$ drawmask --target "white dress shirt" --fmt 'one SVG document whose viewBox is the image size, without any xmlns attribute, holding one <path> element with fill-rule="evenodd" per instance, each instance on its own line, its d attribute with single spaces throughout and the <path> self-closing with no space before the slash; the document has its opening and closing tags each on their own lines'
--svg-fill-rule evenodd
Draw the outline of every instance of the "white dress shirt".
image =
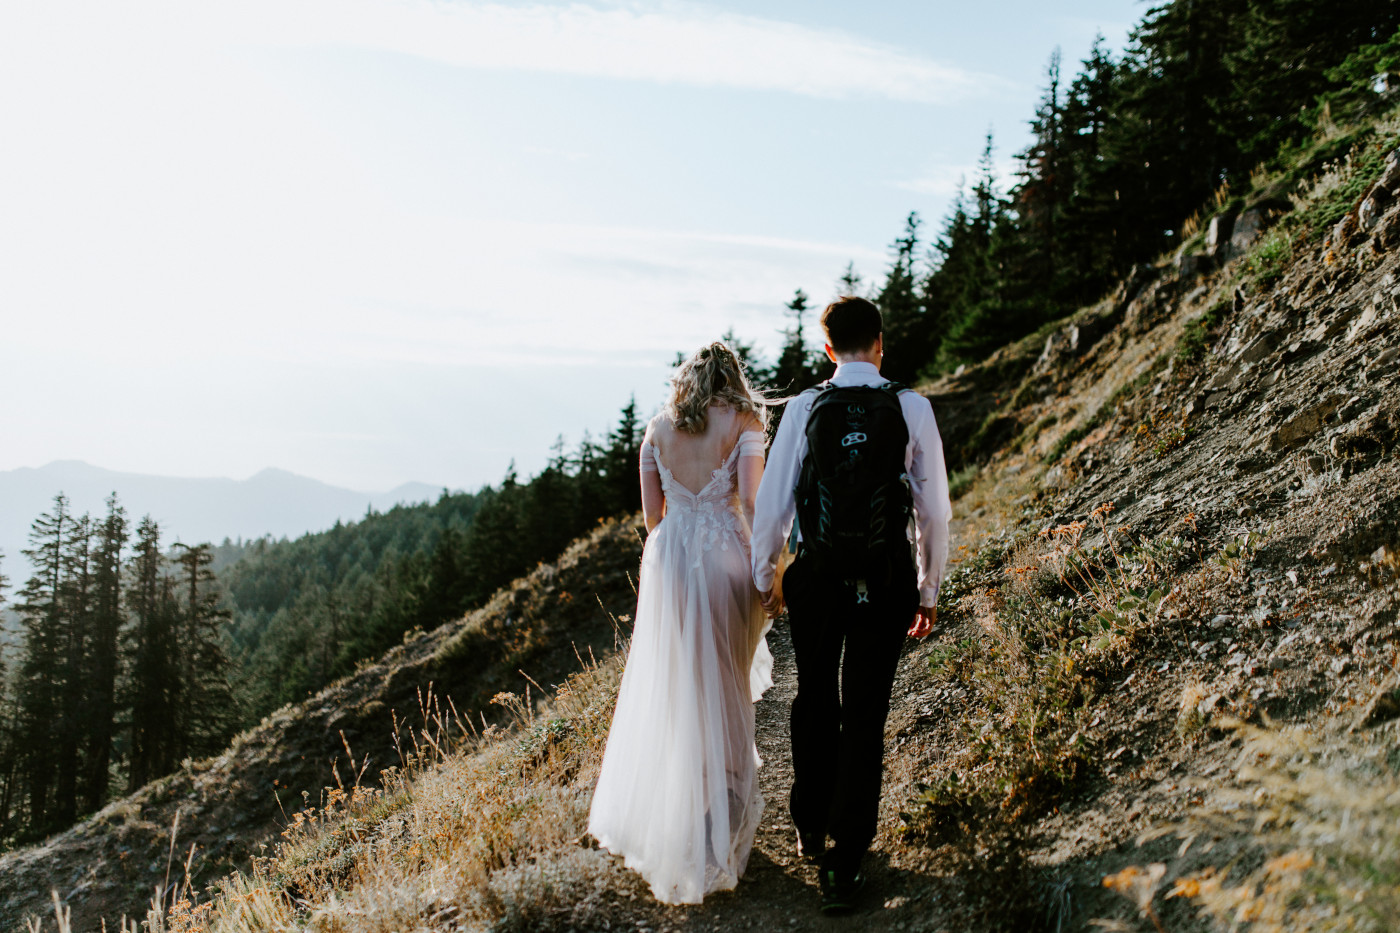
<svg viewBox="0 0 1400 933">
<path fill-rule="evenodd" d="M 916 564 L 921 606 L 935 607 L 948 553 L 948 526 L 951 510 L 943 448 L 930 402 L 915 392 L 906 390 L 899 396 L 909 435 L 904 461 L 913 499 Z M 806 425 L 817 390 L 807 390 L 789 402 L 773 444 L 757 495 L 752 542 L 752 567 L 755 584 L 762 592 L 772 588 L 780 552 L 788 539 L 796 512 L 796 486 L 807 451 Z M 830 381 L 837 386 L 878 386 L 887 382 L 875 365 L 865 362 L 840 363 Z"/>
</svg>

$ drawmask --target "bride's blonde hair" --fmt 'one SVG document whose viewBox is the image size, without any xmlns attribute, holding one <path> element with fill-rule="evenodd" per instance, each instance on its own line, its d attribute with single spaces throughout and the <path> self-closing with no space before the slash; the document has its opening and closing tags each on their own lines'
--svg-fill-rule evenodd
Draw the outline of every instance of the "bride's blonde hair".
<svg viewBox="0 0 1400 933">
<path fill-rule="evenodd" d="M 769 401 L 762 392 L 751 385 L 744 364 L 724 342 L 714 342 L 700 349 L 678 366 L 671 380 L 671 393 L 664 406 L 664 413 L 679 430 L 693 434 L 704 433 L 708 422 L 708 408 L 714 404 L 724 405 L 735 411 L 752 413 L 766 429 Z"/>
</svg>

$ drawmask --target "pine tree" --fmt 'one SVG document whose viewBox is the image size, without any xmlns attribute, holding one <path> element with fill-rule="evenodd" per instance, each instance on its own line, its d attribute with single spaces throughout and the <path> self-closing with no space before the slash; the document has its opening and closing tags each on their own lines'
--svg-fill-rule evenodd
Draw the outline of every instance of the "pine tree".
<svg viewBox="0 0 1400 933">
<path fill-rule="evenodd" d="M 1005 204 L 996 187 L 993 138 L 989 132 L 979 164 L 978 180 L 972 191 L 973 213 L 968 215 L 960 201 L 955 208 L 953 221 L 936 248 L 940 255 L 927 292 L 942 305 L 937 315 L 944 327 L 938 360 L 946 367 L 979 360 L 1013 334 L 1002 301 L 1000 273 L 994 264 L 994 240 L 1004 220 Z"/>
<path fill-rule="evenodd" d="M 420 624 L 426 629 L 432 629 L 446 621 L 458 617 L 467 607 L 467 599 L 470 589 L 465 566 L 465 538 L 458 528 L 449 525 L 439 536 L 428 563 L 428 576 L 420 606 Z"/>
<path fill-rule="evenodd" d="M 54 786 L 58 763 L 58 749 L 52 737 L 62 715 L 61 699 L 66 677 L 67 622 L 63 605 L 67 543 L 73 524 L 66 495 L 56 495 L 52 511 L 39 516 L 30 527 L 30 547 L 23 552 L 35 570 L 20 593 L 17 608 L 25 627 L 21 662 L 14 686 L 14 723 L 12 730 L 17 749 L 19 778 L 27 804 L 27 836 L 43 835 L 53 826 Z"/>
<path fill-rule="evenodd" d="M 183 700 L 178 707 L 176 738 L 172 752 L 175 761 L 187 756 L 200 757 L 219 751 L 231 735 L 238 719 L 229 682 L 230 665 L 223 641 L 223 632 L 231 613 L 221 606 L 221 594 L 210 566 L 213 561 L 212 546 L 205 543 L 193 546 L 177 544 L 181 618 L 176 634 L 177 692 Z"/>
<path fill-rule="evenodd" d="M 498 587 L 514 578 L 524 568 L 527 557 L 526 542 L 522 533 L 527 490 L 520 485 L 513 461 L 499 488 L 482 490 L 481 504 L 467 533 L 466 575 L 470 583 L 470 604 L 477 605 L 489 598 Z"/>
<path fill-rule="evenodd" d="M 568 458 L 565 452 L 565 442 L 561 435 L 551 449 L 552 455 L 544 468 L 529 484 L 524 497 L 523 527 L 519 530 L 524 540 L 524 565 L 517 569 L 522 572 L 538 561 L 551 558 L 561 552 L 573 538 L 579 525 L 580 506 L 575 497 L 576 489 L 568 472 Z"/>
<path fill-rule="evenodd" d="M 122 554 L 127 538 L 127 516 L 113 493 L 107 500 L 107 516 L 96 530 L 97 542 L 93 550 L 90 646 L 90 657 L 86 679 L 88 714 L 85 746 L 86 774 L 82 790 L 82 808 L 89 812 L 99 809 L 106 803 L 110 780 L 117 674 L 119 666 L 119 635 L 124 618 L 122 603 Z"/>
<path fill-rule="evenodd" d="M 1064 104 L 1063 139 L 1065 172 L 1069 181 L 1063 213 L 1058 222 L 1060 249 L 1066 272 L 1057 280 L 1056 295 L 1062 307 L 1076 307 L 1096 300 L 1106 287 L 1115 267 L 1119 227 L 1129 220 L 1114 184 L 1115 170 L 1106 163 L 1103 152 L 1103 139 L 1117 104 L 1117 68 L 1100 34 L 1071 85 Z"/>
<path fill-rule="evenodd" d="M 838 279 L 838 297 L 863 297 L 862 292 L 863 278 L 856 272 L 853 261 L 848 261 L 846 268 Z"/>
<path fill-rule="evenodd" d="M 634 394 L 622 409 L 617 426 L 607 435 L 607 445 L 602 455 L 602 467 L 608 490 L 602 515 L 629 514 L 641 509 L 640 487 L 638 477 L 641 445 L 645 427 L 641 420 Z"/>
<path fill-rule="evenodd" d="M 4 647 L 0 644 L 0 843 L 8 837 L 10 828 L 10 818 L 14 786 L 17 774 L 16 744 L 13 740 L 12 727 L 14 720 L 9 702 L 10 690 L 8 659 L 4 655 Z M 0 609 L 4 604 L 4 594 L 10 581 L 0 572 Z M 3 559 L 3 552 L 0 552 L 0 563 Z"/>
<path fill-rule="evenodd" d="M 177 639 L 179 612 L 173 582 L 164 571 L 164 559 L 160 549 L 160 528 L 148 515 L 138 524 L 133 555 L 128 564 L 129 581 L 125 596 L 131 619 L 127 651 L 129 673 L 124 706 L 129 713 L 129 757 L 128 788 L 133 791 L 151 780 L 173 770 L 183 754 L 179 744 L 181 693 L 180 673 L 183 665 Z"/>
<path fill-rule="evenodd" d="M 1339 76 L 1332 71 L 1360 47 L 1389 41 L 1400 29 L 1400 5 L 1390 0 L 1349 0 L 1345 3 L 1320 3 L 1315 0 L 1247 0 L 1235 14 L 1237 38 L 1226 47 L 1221 58 L 1231 77 L 1230 105 L 1219 107 L 1218 117 L 1226 134 L 1235 141 L 1236 156 L 1229 168 L 1233 177 L 1243 180 L 1254 164 L 1271 161 L 1284 143 L 1307 141 L 1315 127 L 1314 100 L 1338 84 Z M 1377 71 L 1355 77 L 1368 79 Z"/>
<path fill-rule="evenodd" d="M 807 347 L 805 329 L 805 317 L 809 309 L 809 296 L 799 287 L 793 297 L 785 306 L 787 316 L 792 319 L 792 326 L 783 330 L 784 344 L 773 369 L 771 380 L 774 386 L 780 393 L 789 394 L 808 388 L 817 381 L 815 377 L 816 369 L 811 351 Z"/>
<path fill-rule="evenodd" d="M 1018 155 L 1020 182 L 1010 194 L 1016 214 L 1016 238 L 1023 244 L 1019 265 L 1008 274 L 1026 293 L 1017 299 L 1027 301 L 1051 299 L 1057 281 L 1065 276 L 1060 257 L 1060 224 L 1073 183 L 1069 173 L 1071 162 L 1065 150 L 1065 112 L 1061 93 L 1060 52 L 1058 47 L 1052 54 L 1046 69 L 1046 89 L 1030 124 L 1033 136 L 1033 143 Z"/>
<path fill-rule="evenodd" d="M 628 463 L 618 463 L 618 490 L 614 494 L 613 477 L 609 476 L 608 449 L 594 441 L 586 430 L 571 463 L 579 501 L 586 504 L 595 502 L 620 503 L 625 501 L 627 479 L 626 474 L 631 471 Z M 636 427 L 635 412 L 635 398 L 628 407 L 633 407 L 632 426 L 640 433 L 641 429 Z M 623 511 L 620 504 L 616 511 Z"/>
<path fill-rule="evenodd" d="M 1225 51 L 1238 42 L 1244 0 L 1179 0 L 1152 9 L 1134 30 L 1117 77 L 1118 95 L 1114 117 L 1106 126 L 1101 152 L 1112 168 L 1111 183 L 1124 217 L 1117 225 L 1112 274 L 1123 275 L 1132 265 L 1174 247 L 1179 241 L 1179 223 L 1207 201 L 1226 178 L 1238 147 L 1220 116 L 1238 104 L 1231 96 L 1234 81 L 1225 62 Z"/>
<path fill-rule="evenodd" d="M 72 521 L 63 556 L 62 615 L 65 623 L 60 663 L 61 679 L 55 686 L 58 702 L 53 738 L 57 760 L 53 822 L 55 826 L 66 826 L 75 821 L 78 813 L 78 787 L 81 769 L 80 750 L 91 712 L 87 704 L 88 674 L 87 665 L 91 624 L 92 579 L 90 554 L 92 523 L 86 514 Z"/>
<path fill-rule="evenodd" d="M 922 368 L 928 363 L 928 344 L 922 303 L 915 265 L 921 221 L 916 213 L 911 212 L 906 219 L 903 234 L 892 243 L 893 259 L 885 280 L 874 301 L 881 310 L 884 327 L 884 358 L 881 373 L 896 382 L 913 382 Z"/>
</svg>

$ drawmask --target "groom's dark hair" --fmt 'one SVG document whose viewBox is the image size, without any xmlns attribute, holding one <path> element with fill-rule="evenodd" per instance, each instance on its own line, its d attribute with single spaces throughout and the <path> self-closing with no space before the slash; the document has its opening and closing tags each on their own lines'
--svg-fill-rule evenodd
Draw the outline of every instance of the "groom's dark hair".
<svg viewBox="0 0 1400 933">
<path fill-rule="evenodd" d="M 844 296 L 828 305 L 821 314 L 820 322 L 830 345 L 836 353 L 850 353 L 868 350 L 882 334 L 883 326 L 881 311 L 869 300 L 853 296 Z"/>
</svg>

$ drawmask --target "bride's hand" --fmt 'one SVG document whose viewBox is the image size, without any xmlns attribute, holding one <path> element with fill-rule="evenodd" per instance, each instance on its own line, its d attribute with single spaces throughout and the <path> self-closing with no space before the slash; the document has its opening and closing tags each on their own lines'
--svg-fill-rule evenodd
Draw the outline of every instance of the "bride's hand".
<svg viewBox="0 0 1400 933">
<path fill-rule="evenodd" d="M 781 577 L 776 577 L 772 589 L 760 591 L 760 603 L 766 614 L 770 617 L 775 617 L 781 613 L 784 602 L 782 591 Z"/>
</svg>

